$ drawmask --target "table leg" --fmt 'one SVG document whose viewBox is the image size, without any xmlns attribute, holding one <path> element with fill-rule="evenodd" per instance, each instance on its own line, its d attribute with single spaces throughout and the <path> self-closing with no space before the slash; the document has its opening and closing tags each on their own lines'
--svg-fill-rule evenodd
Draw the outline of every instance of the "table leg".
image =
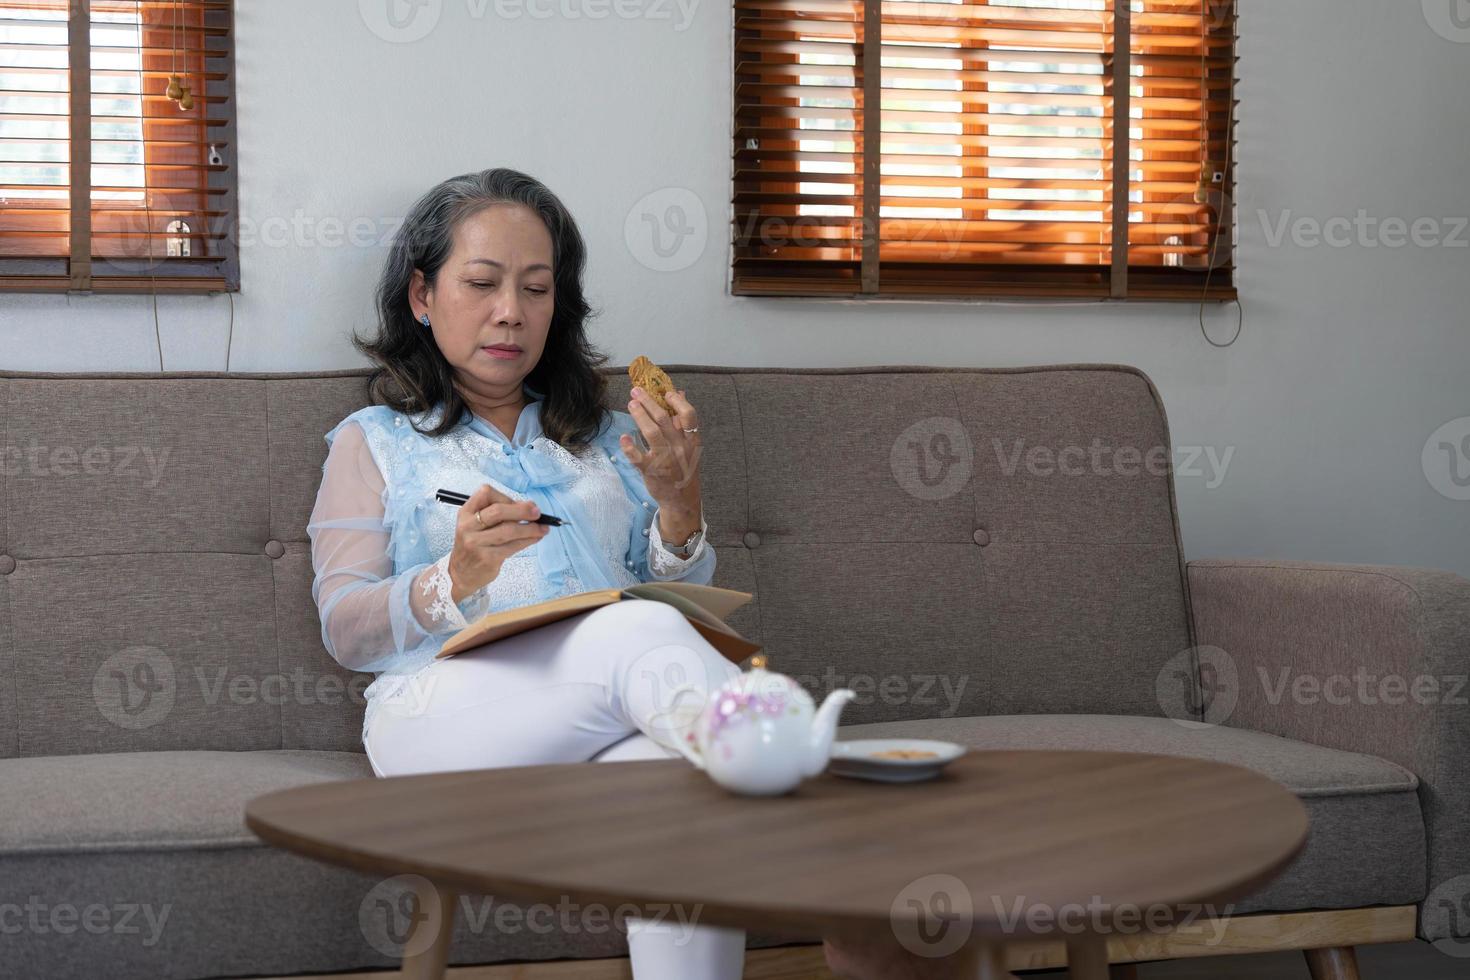
<svg viewBox="0 0 1470 980">
<path fill-rule="evenodd" d="M 1305 950 L 1305 956 L 1313 980 L 1358 980 L 1359 974 L 1354 946 Z"/>
<path fill-rule="evenodd" d="M 420 878 L 414 889 L 416 896 L 416 910 L 419 915 L 412 924 L 409 936 L 404 948 L 400 977 L 404 980 L 443 980 L 454 927 L 458 894 L 455 890 L 439 886 Z"/>
<path fill-rule="evenodd" d="M 1094 933 L 1087 933 L 1069 938 L 1067 946 L 1068 977 L 1072 980 L 1110 980 L 1107 944 L 1105 937 Z"/>
<path fill-rule="evenodd" d="M 999 942 L 974 941 L 967 945 L 962 952 L 954 955 L 962 957 L 953 976 L 973 978 L 977 980 L 1016 980 L 1015 975 L 1008 970 L 1004 944 Z"/>
</svg>

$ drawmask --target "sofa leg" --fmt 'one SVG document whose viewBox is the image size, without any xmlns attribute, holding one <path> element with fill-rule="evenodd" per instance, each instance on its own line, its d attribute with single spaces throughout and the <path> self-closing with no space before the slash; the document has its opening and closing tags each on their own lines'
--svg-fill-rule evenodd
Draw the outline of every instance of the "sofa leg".
<svg viewBox="0 0 1470 980">
<path fill-rule="evenodd" d="M 1306 949 L 1304 952 L 1311 976 L 1315 980 L 1360 980 L 1354 946 Z"/>
</svg>

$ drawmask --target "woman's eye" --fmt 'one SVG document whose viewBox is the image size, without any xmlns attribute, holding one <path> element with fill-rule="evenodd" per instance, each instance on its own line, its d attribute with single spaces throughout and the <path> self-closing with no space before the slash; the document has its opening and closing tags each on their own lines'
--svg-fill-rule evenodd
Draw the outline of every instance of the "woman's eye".
<svg viewBox="0 0 1470 980">
<path fill-rule="evenodd" d="M 548 289 L 537 287 L 532 287 L 529 291 L 538 296 L 543 296 L 548 293 Z"/>
</svg>

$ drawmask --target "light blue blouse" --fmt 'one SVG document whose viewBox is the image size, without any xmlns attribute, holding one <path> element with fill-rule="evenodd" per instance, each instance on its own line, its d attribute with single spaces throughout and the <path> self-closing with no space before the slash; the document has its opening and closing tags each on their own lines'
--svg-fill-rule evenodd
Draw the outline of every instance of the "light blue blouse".
<svg viewBox="0 0 1470 980">
<path fill-rule="evenodd" d="M 618 443 L 624 431 L 638 437 L 637 425 L 627 412 L 608 412 L 590 445 L 575 455 L 544 435 L 539 418 L 545 395 L 523 385 L 527 399 L 512 438 L 472 412 L 446 435 L 436 438 L 416 432 L 408 416 L 379 405 L 354 411 L 325 435 L 330 448 L 309 529 L 315 572 L 313 591 L 321 615 L 323 643 L 339 664 L 378 675 L 366 692 L 364 739 L 379 705 L 390 698 L 412 697 L 411 678 L 429 665 L 447 637 L 484 614 L 585 591 L 672 579 L 711 584 L 717 557 L 706 536 L 687 559 L 676 558 L 661 542 L 657 529 L 658 505 Z M 447 567 L 459 508 L 434 500 L 439 487 L 469 495 L 484 483 L 570 522 L 508 558 L 496 579 L 458 604 L 439 602 L 430 622 L 414 610 L 411 588 L 429 565 Z M 443 405 L 415 417 L 421 429 L 434 426 Z M 417 585 L 428 594 L 428 581 L 448 582 L 431 574 Z"/>
</svg>

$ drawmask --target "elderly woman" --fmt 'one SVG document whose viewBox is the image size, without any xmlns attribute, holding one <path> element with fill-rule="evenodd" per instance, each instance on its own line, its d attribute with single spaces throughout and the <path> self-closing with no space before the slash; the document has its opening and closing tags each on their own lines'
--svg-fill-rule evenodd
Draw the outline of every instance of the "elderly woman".
<svg viewBox="0 0 1470 980">
<path fill-rule="evenodd" d="M 584 328 L 590 311 L 583 293 L 584 243 L 573 218 L 557 197 L 535 179 L 513 170 L 495 169 L 448 179 L 418 200 L 398 233 L 377 288 L 377 333 L 354 341 L 375 363 L 370 406 L 352 413 L 325 435 L 330 447 L 310 523 L 316 597 L 326 649 L 344 667 L 373 673 L 361 737 L 377 776 L 535 764 L 677 757 L 672 745 L 690 719 L 670 713 L 670 688 L 685 682 L 709 690 L 738 673 L 672 606 L 627 599 L 438 661 L 434 657 L 446 638 L 484 614 L 589 590 L 676 579 L 709 584 L 716 565 L 701 506 L 699 421 L 695 407 L 679 392 L 667 397 L 673 415 L 636 387 L 625 412 L 603 409 L 606 383 Z M 738 980 L 742 971 L 746 936 L 740 930 L 629 919 L 628 946 L 636 980 Z M 434 500 L 439 487 L 470 494 L 459 509 Z M 542 512 L 565 519 L 558 527 L 533 522 Z"/>
</svg>

